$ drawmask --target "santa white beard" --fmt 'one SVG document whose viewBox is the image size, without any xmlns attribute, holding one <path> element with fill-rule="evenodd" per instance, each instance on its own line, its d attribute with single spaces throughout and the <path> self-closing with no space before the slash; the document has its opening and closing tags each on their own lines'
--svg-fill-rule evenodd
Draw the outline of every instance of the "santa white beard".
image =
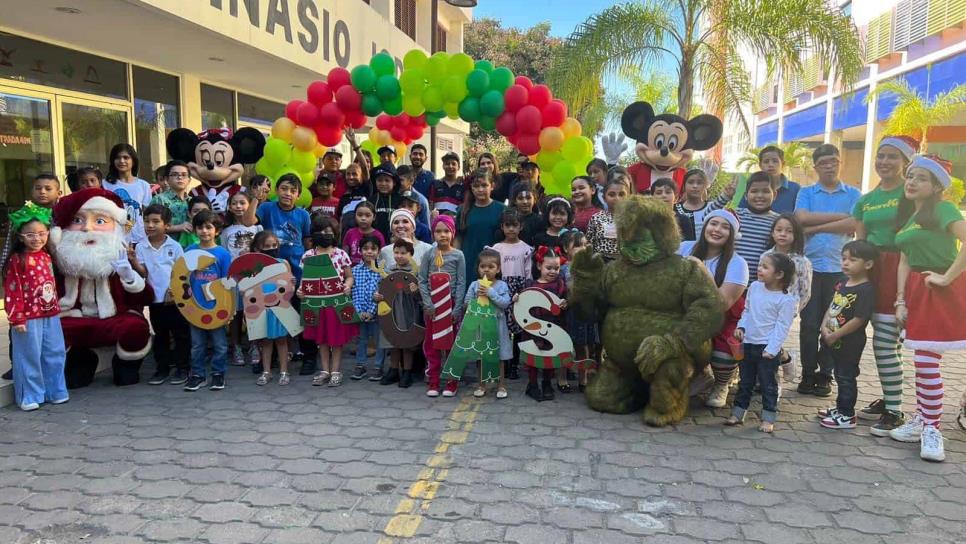
<svg viewBox="0 0 966 544">
<path fill-rule="evenodd" d="M 105 278 L 111 275 L 114 271 L 111 263 L 119 258 L 125 248 L 123 234 L 117 231 L 110 232 L 65 231 L 55 249 L 58 268 L 64 276 L 90 279 Z"/>
</svg>

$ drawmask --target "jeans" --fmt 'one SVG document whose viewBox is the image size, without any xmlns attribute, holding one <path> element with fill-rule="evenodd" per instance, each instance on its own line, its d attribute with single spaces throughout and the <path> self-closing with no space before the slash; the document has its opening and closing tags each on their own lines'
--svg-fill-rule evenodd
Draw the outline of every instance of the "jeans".
<svg viewBox="0 0 966 544">
<path fill-rule="evenodd" d="M 833 362 L 835 379 L 838 386 L 836 406 L 840 413 L 850 417 L 854 416 L 855 405 L 857 401 L 857 378 L 860 373 L 860 359 L 866 344 L 866 339 L 864 331 L 859 331 L 843 338 L 840 347 L 836 348 L 823 347 L 821 351 L 828 351 Z"/>
<path fill-rule="evenodd" d="M 732 414 L 739 419 L 743 419 L 750 403 L 756 379 L 761 388 L 762 408 L 761 420 L 774 423 L 777 416 L 777 406 L 779 398 L 778 371 L 780 364 L 780 358 L 777 354 L 774 358 L 763 358 L 764 345 L 744 343 L 744 359 L 739 362 L 739 383 L 733 406 Z"/>
<path fill-rule="evenodd" d="M 201 329 L 191 325 L 191 368 L 192 374 L 203 378 L 206 377 L 208 348 L 209 339 L 212 345 L 211 370 L 213 374 L 225 374 L 227 367 L 227 345 L 228 345 L 226 328 L 222 327 L 212 330 Z"/>
<path fill-rule="evenodd" d="M 800 314 L 800 353 L 802 368 L 802 380 L 812 380 L 816 378 L 815 373 L 821 374 L 826 379 L 832 376 L 833 370 L 831 358 L 827 352 L 820 350 L 820 331 L 823 318 L 830 305 L 835 292 L 835 285 L 842 276 L 841 273 L 835 273 L 815 272 L 812 279 L 810 300 Z"/>
<path fill-rule="evenodd" d="M 31 319 L 26 322 L 26 331 L 22 333 L 14 331 L 11 325 L 11 338 L 16 354 L 12 359 L 15 399 L 18 405 L 35 403 L 40 404 L 46 401 L 62 401 L 68 398 L 64 369 L 66 357 L 66 351 L 60 318 L 54 315 L 53 317 Z"/>
<path fill-rule="evenodd" d="M 191 341 L 188 323 L 173 304 L 153 303 L 150 307 L 150 321 L 155 333 L 152 348 L 158 372 L 164 374 L 168 373 L 172 367 L 187 371 L 189 366 L 189 359 L 191 352 Z M 174 349 L 170 346 L 173 339 Z"/>
<path fill-rule="evenodd" d="M 368 343 L 370 339 L 375 338 L 378 346 L 379 326 L 378 320 L 374 319 L 371 321 L 359 323 L 359 335 L 357 339 L 356 358 L 356 365 L 362 367 L 366 366 L 368 359 L 367 353 Z M 375 356 L 376 363 L 375 370 L 381 370 L 383 365 L 385 354 L 385 350 L 377 348 Z"/>
</svg>

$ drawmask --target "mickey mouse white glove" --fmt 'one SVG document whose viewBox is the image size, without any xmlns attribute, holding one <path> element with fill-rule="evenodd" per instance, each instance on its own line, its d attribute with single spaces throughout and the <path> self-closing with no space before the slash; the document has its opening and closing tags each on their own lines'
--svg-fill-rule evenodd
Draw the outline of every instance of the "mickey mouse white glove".
<svg viewBox="0 0 966 544">
<path fill-rule="evenodd" d="M 627 146 L 624 135 L 618 132 L 613 132 L 602 137 L 601 142 L 607 164 L 617 164 L 621 155 L 627 150 Z"/>
</svg>

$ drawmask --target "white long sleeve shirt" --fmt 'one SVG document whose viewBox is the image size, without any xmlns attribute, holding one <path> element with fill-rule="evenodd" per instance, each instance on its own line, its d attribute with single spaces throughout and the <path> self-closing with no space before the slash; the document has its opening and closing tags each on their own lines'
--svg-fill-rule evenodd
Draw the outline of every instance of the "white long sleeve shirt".
<svg viewBox="0 0 966 544">
<path fill-rule="evenodd" d="M 798 307 L 798 300 L 795 296 L 778 291 L 769 291 L 761 281 L 754 281 L 749 288 L 744 310 L 737 326 L 745 331 L 744 342 L 750 344 L 765 345 L 765 351 L 770 354 L 777 355 L 788 335 Z"/>
</svg>

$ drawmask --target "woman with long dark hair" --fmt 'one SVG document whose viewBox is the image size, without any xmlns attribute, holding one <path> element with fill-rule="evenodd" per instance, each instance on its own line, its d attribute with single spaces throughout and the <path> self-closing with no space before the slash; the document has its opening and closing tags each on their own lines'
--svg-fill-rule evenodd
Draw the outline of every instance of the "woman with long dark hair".
<svg viewBox="0 0 966 544">
<path fill-rule="evenodd" d="M 465 256 L 467 277 L 477 274 L 477 258 L 480 252 L 487 246 L 492 246 L 495 242 L 502 214 L 505 208 L 504 204 L 492 197 L 494 182 L 494 177 L 491 171 L 487 169 L 478 169 L 466 179 L 470 190 L 458 212 L 457 233 L 459 241 L 459 247 Z"/>
<path fill-rule="evenodd" d="M 151 185 L 143 179 L 137 177 L 139 169 L 139 161 L 137 153 L 132 145 L 125 143 L 119 143 L 112 147 L 109 156 L 109 168 L 107 177 L 102 184 L 103 188 L 116 194 L 124 203 L 128 216 L 128 222 L 134 225 L 127 235 L 127 241 L 131 244 L 136 244 L 146 240 L 143 225 L 142 210 L 150 204 L 152 197 Z"/>
<path fill-rule="evenodd" d="M 724 324 L 713 340 L 711 366 L 715 383 L 706 400 L 706 405 L 715 408 L 725 407 L 730 385 L 737 368 L 737 360 L 729 339 L 733 338 L 735 329 L 744 309 L 744 294 L 749 282 L 749 272 L 746 260 L 735 252 L 735 242 L 740 230 L 738 218 L 728 210 L 716 210 L 706 215 L 704 225 L 698 240 L 681 242 L 678 255 L 694 257 L 702 261 L 714 280 L 727 309 Z"/>
<path fill-rule="evenodd" d="M 491 195 L 492 199 L 498 202 L 505 203 L 509 195 L 513 179 L 517 179 L 519 176 L 510 176 L 506 173 L 501 173 L 495 157 L 491 152 L 482 152 L 477 159 L 477 171 L 482 170 L 488 170 L 492 176 L 492 188 Z M 466 191 L 467 197 L 471 196 L 470 191 Z M 469 184 L 465 187 L 469 190 Z"/>
</svg>

